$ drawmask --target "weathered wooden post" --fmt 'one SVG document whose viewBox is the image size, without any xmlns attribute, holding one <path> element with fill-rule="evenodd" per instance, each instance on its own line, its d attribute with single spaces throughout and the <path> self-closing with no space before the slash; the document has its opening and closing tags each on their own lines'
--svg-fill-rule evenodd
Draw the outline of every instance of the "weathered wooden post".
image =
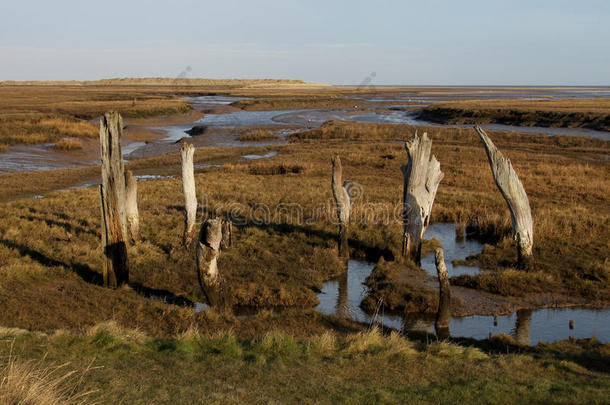
<svg viewBox="0 0 610 405">
<path fill-rule="evenodd" d="M 193 157 L 195 149 L 193 145 L 185 142 L 181 149 L 182 177 L 182 183 L 185 202 L 185 226 L 183 240 L 185 247 L 189 248 L 195 238 L 196 232 L 195 226 L 196 220 L 197 202 L 194 175 Z"/>
<path fill-rule="evenodd" d="M 332 165 L 332 179 L 331 183 L 333 195 L 336 203 L 337 212 L 337 216 L 339 224 L 338 247 L 339 251 L 339 256 L 344 257 L 349 257 L 348 234 L 348 229 L 350 214 L 350 197 L 346 185 L 351 184 L 348 182 L 342 183 L 342 166 L 339 156 L 335 156 L 331 159 Z"/>
<path fill-rule="evenodd" d="M 125 176 L 126 190 L 126 200 L 125 204 L 126 210 L 126 216 L 129 230 L 132 242 L 134 243 L 140 241 L 139 220 L 139 216 L 137 198 L 137 180 L 131 171 L 127 171 Z"/>
<path fill-rule="evenodd" d="M 100 186 L 101 211 L 102 221 L 102 242 L 105 259 L 103 270 L 103 282 L 106 287 L 115 288 L 128 282 L 129 278 L 126 243 L 127 239 L 125 196 L 125 182 L 124 165 L 121 151 L 122 119 L 118 112 L 105 113 L 100 122 L 100 138 L 101 172 L 102 182 Z"/>
<path fill-rule="evenodd" d="M 518 260 L 519 267 L 526 269 L 533 265 L 533 222 L 528 198 L 523 186 L 511 164 L 510 159 L 507 159 L 495 146 L 487 134 L 479 127 L 475 125 L 475 129 L 484 145 L 495 182 L 507 204 L 511 215 L 513 236 L 517 242 Z"/>
<path fill-rule="evenodd" d="M 220 254 L 220 247 L 223 236 L 222 227 L 222 222 L 218 217 L 204 222 L 201 227 L 199 232 L 196 250 L 196 263 L 199 283 L 211 307 L 224 308 L 222 309 L 230 308 L 231 302 L 231 298 L 229 290 L 223 279 L 219 274 L 217 261 Z"/>
<path fill-rule="evenodd" d="M 438 339 L 447 339 L 450 337 L 450 333 L 449 329 L 451 317 L 451 300 L 450 285 L 448 273 L 444 259 L 444 254 L 442 248 L 437 248 L 435 251 L 435 261 L 439 283 L 439 305 L 435 323 L 435 328 Z"/>
<path fill-rule="evenodd" d="M 403 209 L 403 230 L 402 255 L 414 261 L 418 266 L 421 262 L 421 247 L 425 230 L 428 225 L 433 204 L 439 184 L 444 175 L 440 168 L 440 164 L 433 154 L 430 158 L 432 142 L 425 132 L 421 138 L 415 133 L 413 140 L 404 144 L 409 160 L 406 166 L 401 167 L 404 178 Z"/>
</svg>

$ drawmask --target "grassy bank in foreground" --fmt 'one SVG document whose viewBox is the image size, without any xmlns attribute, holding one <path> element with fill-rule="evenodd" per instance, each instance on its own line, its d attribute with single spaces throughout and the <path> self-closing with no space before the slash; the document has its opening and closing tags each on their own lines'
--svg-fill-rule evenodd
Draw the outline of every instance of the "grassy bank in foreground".
<svg viewBox="0 0 610 405">
<path fill-rule="evenodd" d="M 451 124 L 471 124 L 494 123 L 509 125 L 551 127 L 581 127 L 604 131 L 610 131 L 610 99 L 600 99 L 567 100 L 472 100 L 435 104 L 424 109 L 419 117 L 427 121 Z"/>
<path fill-rule="evenodd" d="M 484 349 L 444 342 L 422 343 L 408 340 L 395 333 L 383 336 L 377 329 L 350 334 L 339 334 L 328 330 L 307 338 L 298 338 L 279 329 L 263 333 L 253 339 L 244 339 L 228 330 L 204 335 L 192 329 L 174 338 L 153 339 L 137 331 L 119 328 L 113 323 L 98 324 L 78 334 L 60 331 L 48 335 L 17 330 L 0 330 L 0 400 L 8 397 L 8 389 L 15 396 L 35 385 L 49 398 L 81 400 L 85 403 L 176 404 L 210 403 L 465 403 L 509 404 L 514 403 L 602 404 L 606 402 L 610 388 L 610 380 L 607 375 L 608 345 L 601 346 L 593 342 L 569 342 L 537 348 L 523 354 L 516 348 L 508 349 L 493 341 Z M 40 387 L 46 380 L 56 383 Z"/>
</svg>

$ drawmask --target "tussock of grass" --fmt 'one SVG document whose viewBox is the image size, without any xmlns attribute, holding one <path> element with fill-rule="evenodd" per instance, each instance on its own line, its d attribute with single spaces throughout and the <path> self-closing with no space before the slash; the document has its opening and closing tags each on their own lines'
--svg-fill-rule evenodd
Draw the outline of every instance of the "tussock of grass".
<svg viewBox="0 0 610 405">
<path fill-rule="evenodd" d="M 542 272 L 525 272 L 513 269 L 502 270 L 504 271 L 492 272 L 487 272 L 475 275 L 463 275 L 451 278 L 452 284 L 478 289 L 506 296 L 522 296 L 529 293 L 537 293 L 546 292 L 553 288 L 557 289 L 562 286 L 552 275 Z"/>
<path fill-rule="evenodd" d="M 64 146 L 74 146 L 81 141 L 73 140 L 67 140 L 63 142 L 60 138 L 64 137 L 87 138 L 92 138 L 98 135 L 99 128 L 92 124 L 87 122 L 64 117 L 53 116 L 21 117 L 5 117 L 0 114 L 0 143 L 7 145 L 18 144 L 32 144 L 58 141 L 59 147 Z"/>
<path fill-rule="evenodd" d="M 256 141 L 276 140 L 280 139 L 279 135 L 275 134 L 268 130 L 258 129 L 247 131 L 241 134 L 239 138 L 241 142 Z"/>
<path fill-rule="evenodd" d="M 490 358 L 487 354 L 476 348 L 467 346 L 462 346 L 445 342 L 435 342 L 427 347 L 427 353 L 430 353 L 440 357 L 455 358 L 460 357 L 471 360 L 481 360 Z"/>
<path fill-rule="evenodd" d="M 395 261 L 380 261 L 366 281 L 365 284 L 369 287 L 370 291 L 362 302 L 361 306 L 367 312 L 372 314 L 376 312 L 380 304 L 385 311 L 400 313 L 407 312 L 417 312 L 436 313 L 438 306 L 438 292 L 424 285 L 410 283 L 408 278 L 403 278 L 410 272 L 420 272 L 421 270 L 416 268 L 414 264 L 410 262 L 403 263 Z"/>
<path fill-rule="evenodd" d="M 79 150 L 83 148 L 83 144 L 82 141 L 75 139 L 59 139 L 61 140 L 57 141 L 53 147 L 54 149 L 66 151 Z"/>
<path fill-rule="evenodd" d="M 366 355 L 383 356 L 405 356 L 412 355 L 417 353 L 412 342 L 410 342 L 396 332 L 393 331 L 389 336 L 384 336 L 376 326 L 367 331 L 348 336 L 341 353 L 346 356 Z"/>
<path fill-rule="evenodd" d="M 82 392 L 79 388 L 79 381 L 74 381 L 77 377 L 77 372 L 69 369 L 68 363 L 58 366 L 45 366 L 42 361 L 21 361 L 11 356 L 5 365 L 0 366 L 0 403 L 7 405 L 53 405 L 60 404 L 72 405 L 93 403 L 87 400 L 93 392 Z"/>
<path fill-rule="evenodd" d="M 108 342 L 108 343 L 119 342 L 124 344 L 135 343 L 142 344 L 146 342 L 148 338 L 144 333 L 136 329 L 128 329 L 119 325 L 115 320 L 98 323 L 87 330 L 86 335 L 90 337 L 94 341 L 101 343 Z"/>
</svg>

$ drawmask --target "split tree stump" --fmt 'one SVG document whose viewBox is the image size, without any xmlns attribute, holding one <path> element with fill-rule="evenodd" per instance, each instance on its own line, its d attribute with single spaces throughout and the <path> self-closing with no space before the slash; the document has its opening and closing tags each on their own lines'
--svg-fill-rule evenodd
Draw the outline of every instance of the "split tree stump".
<svg viewBox="0 0 610 405">
<path fill-rule="evenodd" d="M 421 247 L 425 230 L 428 225 L 433 204 L 438 187 L 444 175 L 440 168 L 440 164 L 434 155 L 430 156 L 432 143 L 425 132 L 421 138 L 415 133 L 413 140 L 404 144 L 409 159 L 407 165 L 401 167 L 404 178 L 403 209 L 403 228 L 402 255 L 412 260 L 419 266 L 421 262 Z"/>
</svg>

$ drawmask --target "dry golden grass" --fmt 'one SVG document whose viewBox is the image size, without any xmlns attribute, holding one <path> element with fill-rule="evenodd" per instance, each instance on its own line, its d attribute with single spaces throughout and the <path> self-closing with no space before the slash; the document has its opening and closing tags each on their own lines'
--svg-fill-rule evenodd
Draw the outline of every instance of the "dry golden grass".
<svg viewBox="0 0 610 405">
<path fill-rule="evenodd" d="M 4 405 L 55 405 L 59 404 L 72 405 L 81 405 L 93 403 L 87 399 L 94 392 L 80 392 L 77 372 L 70 369 L 68 363 L 55 367 L 44 365 L 44 358 L 38 361 L 21 361 L 13 357 L 11 353 L 5 365 L 0 366 L 0 402 Z"/>
<path fill-rule="evenodd" d="M 249 130 L 243 131 L 240 135 L 239 140 L 242 142 L 260 141 L 273 140 L 277 140 L 281 138 L 269 130 L 259 129 L 255 129 L 253 130 Z"/>
<path fill-rule="evenodd" d="M 77 139 L 59 139 L 61 140 L 57 141 L 53 147 L 55 149 L 65 151 L 70 151 L 83 149 L 83 142 Z"/>
<path fill-rule="evenodd" d="M 29 144 L 53 142 L 63 137 L 92 138 L 97 136 L 99 130 L 96 126 L 88 122 L 70 118 L 43 114 L 13 115 L 12 114 L 4 115 L 0 115 L 0 144 Z"/>
</svg>

